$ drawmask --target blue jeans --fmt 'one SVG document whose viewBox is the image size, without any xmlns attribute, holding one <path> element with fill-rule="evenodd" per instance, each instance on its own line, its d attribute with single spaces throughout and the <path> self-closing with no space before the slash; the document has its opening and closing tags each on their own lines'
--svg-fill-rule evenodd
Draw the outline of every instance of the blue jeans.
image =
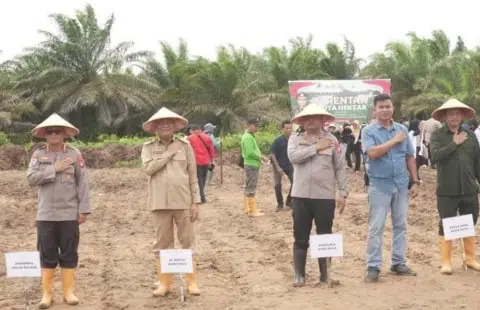
<svg viewBox="0 0 480 310">
<path fill-rule="evenodd" d="M 382 256 L 383 234 L 387 216 L 389 210 L 391 210 L 392 230 L 392 246 L 391 250 L 392 256 L 391 261 L 392 265 L 405 264 L 405 255 L 407 244 L 407 224 L 408 198 L 408 188 L 403 188 L 392 187 L 380 189 L 371 183 L 368 191 L 369 209 L 369 231 L 367 243 L 367 266 L 380 269 L 382 264 Z"/>
</svg>

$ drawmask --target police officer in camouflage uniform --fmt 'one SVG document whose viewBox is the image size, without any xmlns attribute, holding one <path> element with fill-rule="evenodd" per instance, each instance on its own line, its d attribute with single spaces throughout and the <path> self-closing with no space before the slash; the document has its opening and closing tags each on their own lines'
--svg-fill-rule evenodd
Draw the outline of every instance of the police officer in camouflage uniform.
<svg viewBox="0 0 480 310">
<path fill-rule="evenodd" d="M 439 224 L 440 248 L 442 263 L 441 273 L 449 276 L 453 273 L 451 260 L 452 248 L 452 241 L 444 238 L 442 219 L 457 216 L 457 212 L 461 215 L 471 214 L 476 225 L 479 212 L 477 181 L 480 181 L 480 146 L 475 134 L 469 130 L 461 127 L 463 120 L 473 118 L 475 114 L 475 110 L 455 99 L 451 99 L 431 114 L 436 121 L 444 121 L 445 125 L 432 134 L 430 146 L 432 162 L 437 163 L 437 208 L 441 219 Z M 472 237 L 463 238 L 466 264 L 469 268 L 480 272 L 480 264 L 475 260 L 476 238 Z"/>
<path fill-rule="evenodd" d="M 86 216 L 90 213 L 89 190 L 87 172 L 81 153 L 76 149 L 64 143 L 64 139 L 72 137 L 78 134 L 79 130 L 55 113 L 32 130 L 32 134 L 37 137 L 46 139 L 47 144 L 34 152 L 29 163 L 27 178 L 29 185 L 38 187 L 37 233 L 38 237 L 37 244 L 40 255 L 42 271 L 42 282 L 43 296 L 38 308 L 43 309 L 49 308 L 53 301 L 55 271 L 58 264 L 62 268 L 63 288 L 63 296 L 66 303 L 72 305 L 78 304 L 78 299 L 73 293 L 73 285 L 76 268 L 78 264 L 79 224 L 86 222 Z"/>
</svg>

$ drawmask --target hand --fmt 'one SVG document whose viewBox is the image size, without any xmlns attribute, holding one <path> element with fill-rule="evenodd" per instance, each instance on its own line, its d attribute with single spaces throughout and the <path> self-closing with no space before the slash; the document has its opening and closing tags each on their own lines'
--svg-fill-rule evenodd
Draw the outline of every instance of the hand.
<svg viewBox="0 0 480 310">
<path fill-rule="evenodd" d="M 72 158 L 68 157 L 66 159 L 60 160 L 55 163 L 55 171 L 58 172 L 62 172 L 68 169 L 73 165 L 74 161 Z"/>
<path fill-rule="evenodd" d="M 337 198 L 336 203 L 336 208 L 340 209 L 339 210 L 339 214 L 342 214 L 345 208 L 346 204 L 346 198 L 340 197 L 342 198 Z"/>
<path fill-rule="evenodd" d="M 334 141 L 332 139 L 326 138 L 322 138 L 315 143 L 317 152 L 322 151 L 330 147 L 334 144 Z"/>
<path fill-rule="evenodd" d="M 79 214 L 78 217 L 78 222 L 79 224 L 83 224 L 86 220 L 87 219 L 87 215 L 85 214 Z"/>
<path fill-rule="evenodd" d="M 399 132 L 394 136 L 392 140 L 396 143 L 400 143 L 404 141 L 405 141 L 406 137 L 405 133 L 402 131 Z"/>
<path fill-rule="evenodd" d="M 198 218 L 199 214 L 198 208 L 198 204 L 192 204 L 191 208 L 190 209 L 190 218 L 191 222 L 195 222 Z"/>
<path fill-rule="evenodd" d="M 285 172 L 279 167 L 278 166 L 277 170 L 281 178 L 283 178 L 285 176 Z"/>
<path fill-rule="evenodd" d="M 453 142 L 457 145 L 459 145 L 463 143 L 468 137 L 466 133 L 464 132 L 459 133 L 457 132 L 453 137 Z"/>
<path fill-rule="evenodd" d="M 411 193 L 412 200 L 413 199 L 415 199 L 418 195 L 418 186 L 417 188 L 416 184 L 413 184 L 410 191 Z"/>
</svg>

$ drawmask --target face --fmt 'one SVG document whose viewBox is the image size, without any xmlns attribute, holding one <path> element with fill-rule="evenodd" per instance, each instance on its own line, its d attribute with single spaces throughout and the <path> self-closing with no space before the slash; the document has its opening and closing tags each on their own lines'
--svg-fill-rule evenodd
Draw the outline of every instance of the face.
<svg viewBox="0 0 480 310">
<path fill-rule="evenodd" d="M 284 136 L 289 137 L 291 135 L 292 129 L 292 124 L 284 124 L 282 129 Z"/>
<path fill-rule="evenodd" d="M 445 114 L 445 120 L 448 126 L 451 127 L 459 127 L 461 124 L 463 120 L 463 111 L 460 109 L 449 109 L 451 110 L 447 110 Z"/>
<path fill-rule="evenodd" d="M 393 104 L 391 100 L 387 99 L 388 100 L 378 101 L 376 104 L 375 108 L 374 108 L 377 119 L 381 121 L 390 121 L 392 118 L 394 110 Z"/>
<path fill-rule="evenodd" d="M 325 119 L 323 116 L 309 116 L 302 118 L 302 124 L 306 131 L 307 130 L 316 130 L 320 129 L 324 127 Z"/>
<path fill-rule="evenodd" d="M 254 124 L 249 124 L 248 126 L 248 130 L 253 133 L 256 133 L 258 129 L 258 126 Z"/>
<path fill-rule="evenodd" d="M 61 144 L 67 136 L 64 128 L 62 127 L 47 127 L 45 130 L 46 140 L 48 144 L 52 145 Z"/>
<path fill-rule="evenodd" d="M 175 129 L 175 121 L 172 119 L 161 119 L 155 121 L 156 127 L 156 133 L 162 138 L 167 138 L 173 136 Z"/>
</svg>

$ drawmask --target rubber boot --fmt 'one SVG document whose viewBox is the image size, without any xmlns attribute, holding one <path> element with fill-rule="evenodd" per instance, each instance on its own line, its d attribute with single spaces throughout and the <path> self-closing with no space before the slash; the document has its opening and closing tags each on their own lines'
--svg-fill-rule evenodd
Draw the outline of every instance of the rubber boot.
<svg viewBox="0 0 480 310">
<path fill-rule="evenodd" d="M 200 295 L 200 291 L 197 285 L 197 272 L 196 261 L 197 260 L 193 259 L 193 273 L 190 273 L 185 275 L 185 279 L 187 284 L 187 293 L 191 295 L 198 296 Z"/>
<path fill-rule="evenodd" d="M 328 269 L 327 258 L 322 258 L 318 258 L 318 262 L 320 274 L 320 283 L 328 283 L 328 278 L 329 274 L 328 273 Z M 331 280 L 332 285 L 339 285 L 341 281 L 332 279 Z M 328 258 L 328 259 L 330 262 L 331 264 L 331 258 Z"/>
<path fill-rule="evenodd" d="M 257 209 L 257 205 L 255 196 L 249 196 L 247 197 L 248 211 L 248 215 L 252 217 L 254 217 L 263 216 L 264 214 Z"/>
<path fill-rule="evenodd" d="M 305 267 L 306 263 L 307 251 L 303 249 L 295 249 L 295 247 L 293 251 L 294 265 L 295 277 L 293 286 L 296 287 L 300 287 L 305 285 Z"/>
<path fill-rule="evenodd" d="M 172 282 L 173 279 L 171 274 L 166 274 L 161 272 L 161 265 L 159 260 L 157 258 L 156 263 L 156 267 L 157 275 L 159 282 L 159 287 L 153 292 L 153 296 L 158 297 L 163 297 L 167 296 L 170 291 L 171 286 Z"/>
<path fill-rule="evenodd" d="M 476 238 L 474 237 L 466 237 L 468 238 L 463 238 L 466 262 L 468 268 L 478 271 L 480 271 L 480 265 L 476 260 L 475 256 L 476 242 Z"/>
<path fill-rule="evenodd" d="M 449 275 L 453 274 L 451 257 L 452 253 L 452 241 L 450 240 L 445 240 L 444 236 L 440 236 L 440 250 L 442 265 L 441 270 L 441 274 Z"/>
<path fill-rule="evenodd" d="M 75 275 L 76 270 L 72 268 L 63 268 L 62 270 L 63 288 L 63 292 L 64 300 L 67 304 L 72 305 L 77 305 L 79 302 L 78 298 L 73 294 L 73 286 Z"/>
<path fill-rule="evenodd" d="M 46 309 L 48 308 L 52 305 L 53 301 L 54 282 L 55 276 L 55 269 L 45 268 L 43 269 L 42 270 L 42 286 L 43 294 L 42 299 L 39 305 L 39 309 Z"/>
</svg>

